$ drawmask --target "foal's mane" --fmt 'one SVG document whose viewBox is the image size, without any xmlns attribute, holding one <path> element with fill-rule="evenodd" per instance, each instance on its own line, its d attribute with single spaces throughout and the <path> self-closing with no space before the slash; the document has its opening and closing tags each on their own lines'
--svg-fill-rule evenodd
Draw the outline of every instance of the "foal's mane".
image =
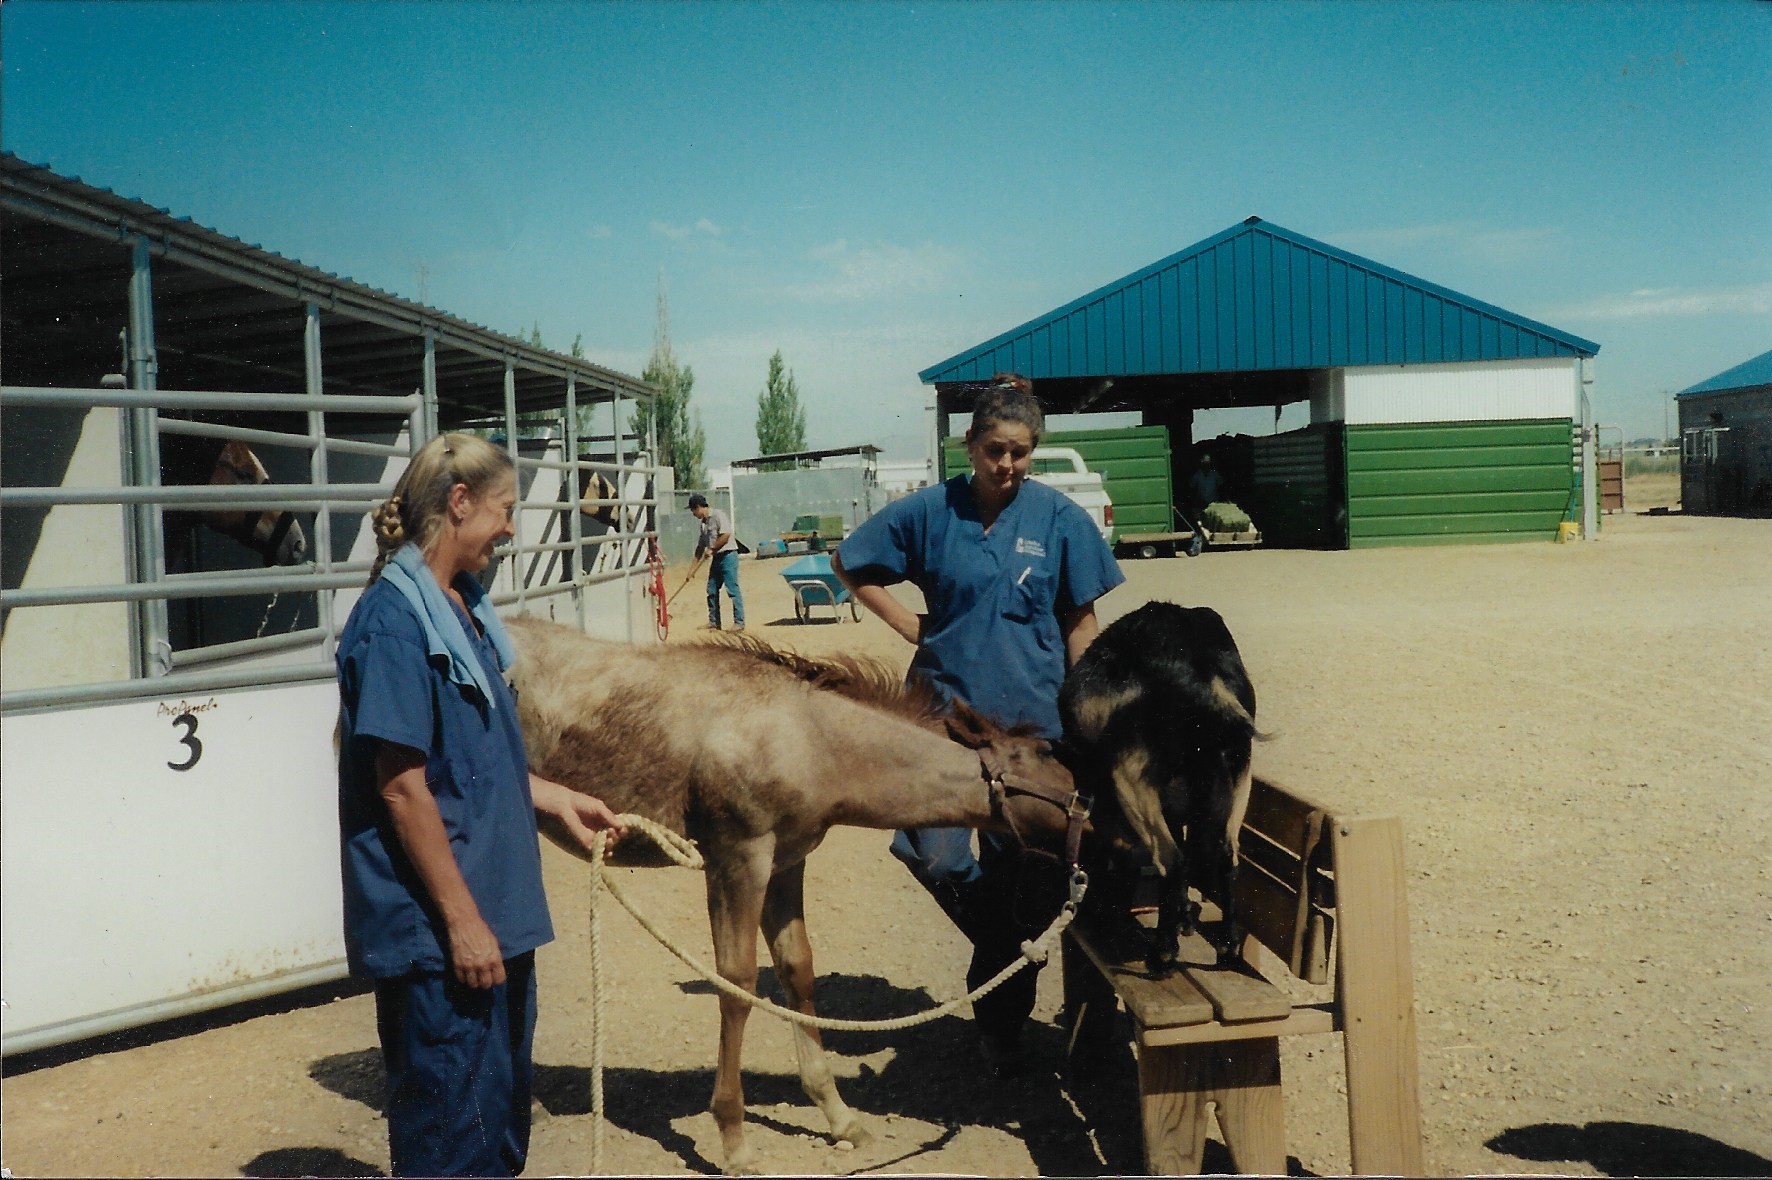
<svg viewBox="0 0 1772 1180">
<path fill-rule="evenodd" d="M 815 658 L 772 646 L 766 641 L 746 635 L 726 635 L 710 641 L 703 646 L 730 653 L 734 657 L 783 670 L 816 690 L 829 692 L 930 729 L 942 730 L 958 710 L 942 700 L 925 681 L 915 678 L 907 682 L 881 660 L 859 655 L 838 655 Z"/>
</svg>

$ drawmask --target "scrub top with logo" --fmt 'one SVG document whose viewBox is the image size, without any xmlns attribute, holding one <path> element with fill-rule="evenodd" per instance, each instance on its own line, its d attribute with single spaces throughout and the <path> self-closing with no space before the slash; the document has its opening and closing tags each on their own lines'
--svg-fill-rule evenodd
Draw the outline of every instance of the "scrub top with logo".
<svg viewBox="0 0 1772 1180">
<path fill-rule="evenodd" d="M 912 581 L 924 594 L 928 616 L 910 675 L 925 677 L 946 695 L 959 697 L 1003 725 L 1031 724 L 1045 737 L 1059 737 L 1061 728 L 1056 699 L 1067 667 L 1060 617 L 1092 602 L 1125 579 L 1095 524 L 1078 505 L 1048 486 L 1028 479 L 986 533 L 969 485 L 970 476 L 962 475 L 894 502 L 859 526 L 838 548 L 844 570 L 885 582 Z"/>
<path fill-rule="evenodd" d="M 378 580 L 359 600 L 338 643 L 337 666 L 340 700 L 339 796 L 346 951 L 352 974 L 386 977 L 447 968 L 442 921 L 400 843 L 376 784 L 374 738 L 425 752 L 427 782 L 435 798 L 454 857 L 481 914 L 508 960 L 552 940 L 553 933 L 543 890 L 538 836 L 515 700 L 504 680 L 495 649 L 458 609 L 458 617 L 483 666 L 495 697 L 490 708 L 476 688 L 450 680 L 444 659 L 428 660 L 425 635 L 413 607 L 392 584 Z"/>
</svg>

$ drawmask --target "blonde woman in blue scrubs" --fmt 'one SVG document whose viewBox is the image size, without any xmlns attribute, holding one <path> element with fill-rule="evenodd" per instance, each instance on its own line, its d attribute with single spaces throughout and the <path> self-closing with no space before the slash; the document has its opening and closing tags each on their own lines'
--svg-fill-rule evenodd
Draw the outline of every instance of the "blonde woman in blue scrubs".
<svg viewBox="0 0 1772 1180">
<path fill-rule="evenodd" d="M 858 527 L 839 547 L 832 568 L 859 601 L 917 649 L 907 676 L 928 681 L 945 697 L 958 697 L 1005 726 L 1027 726 L 1054 740 L 1062 733 L 1056 701 L 1065 673 L 1099 632 L 1094 603 L 1125 578 L 1089 515 L 1067 497 L 1026 477 L 1044 427 L 1044 415 L 1025 378 L 1001 373 L 978 393 L 966 442 L 971 471 L 892 503 Z M 977 855 L 967 828 L 925 828 L 898 832 L 891 847 L 974 944 L 967 987 L 977 987 L 1017 957 L 1024 933 L 1014 915 L 1015 853 L 994 835 L 982 834 Z M 974 1005 L 981 1049 L 999 1077 L 1021 1070 L 1020 1032 L 1034 1005 L 1037 973 L 1026 969 Z M 927 613 L 919 615 L 900 603 L 886 587 L 908 580 L 923 592 Z"/>
</svg>

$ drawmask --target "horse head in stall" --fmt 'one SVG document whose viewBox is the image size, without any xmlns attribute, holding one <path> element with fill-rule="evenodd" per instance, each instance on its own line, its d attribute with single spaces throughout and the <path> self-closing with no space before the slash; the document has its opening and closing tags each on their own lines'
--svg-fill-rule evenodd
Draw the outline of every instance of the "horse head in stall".
<svg viewBox="0 0 1772 1180">
<path fill-rule="evenodd" d="M 597 502 L 618 499 L 618 491 L 613 482 L 599 471 L 589 471 L 584 474 L 580 511 L 584 514 L 611 528 L 617 527 L 617 505 Z"/>
<path fill-rule="evenodd" d="M 167 513 L 169 539 L 176 535 L 178 518 L 192 520 L 240 543 L 259 556 L 266 566 L 300 565 L 307 557 L 307 538 L 294 512 L 284 509 L 263 510 L 210 508 L 191 513 Z M 237 440 L 228 441 L 217 450 L 191 444 L 213 444 L 211 439 L 181 438 L 174 445 L 170 435 L 162 443 L 162 480 L 166 485 L 257 486 L 270 482 L 270 475 L 250 446 Z M 169 546 L 169 566 L 174 550 L 186 551 L 189 544 Z"/>
</svg>

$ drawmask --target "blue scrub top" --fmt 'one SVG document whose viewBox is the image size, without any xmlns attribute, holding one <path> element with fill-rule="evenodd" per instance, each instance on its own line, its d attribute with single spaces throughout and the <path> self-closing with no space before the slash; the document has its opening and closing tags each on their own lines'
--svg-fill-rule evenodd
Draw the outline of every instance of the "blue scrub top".
<svg viewBox="0 0 1772 1180">
<path fill-rule="evenodd" d="M 426 773 L 457 863 L 480 911 L 508 960 L 552 940 L 553 933 L 543 890 L 538 837 L 524 745 L 517 722 L 515 700 L 502 675 L 496 652 L 464 614 L 459 619 L 483 666 L 496 699 L 489 709 L 476 688 L 450 681 L 444 661 L 429 662 L 424 632 L 411 604 L 392 584 L 379 580 L 361 596 L 338 642 L 337 671 L 341 702 L 339 784 L 345 941 L 351 973 L 380 977 L 446 969 L 442 922 L 398 839 L 375 778 L 375 738 L 427 753 Z"/>
<path fill-rule="evenodd" d="M 859 526 L 838 548 L 844 570 L 888 584 L 909 579 L 922 590 L 928 611 L 922 640 L 911 665 L 911 675 L 925 677 L 946 695 L 959 697 L 1004 725 L 1030 725 L 1047 738 L 1061 735 L 1057 699 L 1067 666 L 1059 617 L 1091 602 L 1126 580 L 1099 531 L 1081 507 L 1048 486 L 1028 479 L 986 533 L 966 474 L 894 502 Z"/>
</svg>

